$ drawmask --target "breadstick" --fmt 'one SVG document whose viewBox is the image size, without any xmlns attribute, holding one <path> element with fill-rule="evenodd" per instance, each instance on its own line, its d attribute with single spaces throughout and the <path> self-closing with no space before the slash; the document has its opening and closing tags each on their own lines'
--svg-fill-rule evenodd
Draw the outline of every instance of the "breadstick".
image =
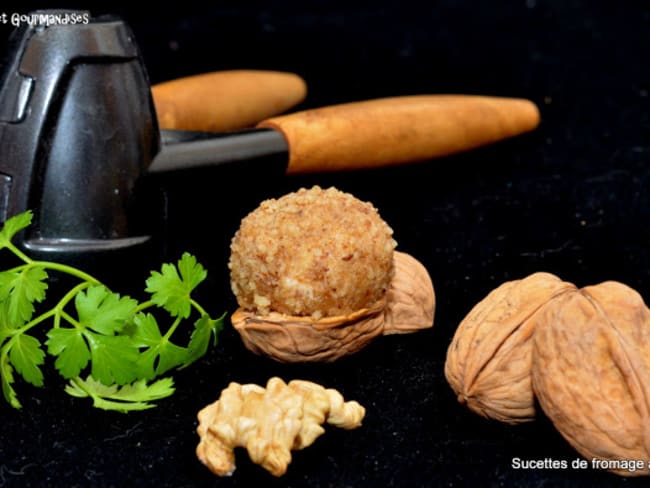
<svg viewBox="0 0 650 488">
<path fill-rule="evenodd" d="M 152 94 L 158 118 L 160 129 L 176 129 L 202 131 L 227 131 L 248 128 L 269 117 L 282 113 L 301 102 L 306 97 L 306 84 L 302 78 L 296 74 L 277 71 L 251 70 L 229 70 L 201 74 L 177 79 L 157 84 L 152 87 Z"/>
</svg>

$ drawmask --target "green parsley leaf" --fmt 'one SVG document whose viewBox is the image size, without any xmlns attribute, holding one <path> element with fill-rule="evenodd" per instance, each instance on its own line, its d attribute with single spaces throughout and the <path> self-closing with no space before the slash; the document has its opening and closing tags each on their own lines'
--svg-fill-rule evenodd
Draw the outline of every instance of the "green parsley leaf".
<svg viewBox="0 0 650 488">
<path fill-rule="evenodd" d="M 4 398 L 12 407 L 18 409 L 22 407 L 17 397 L 16 392 L 12 386 L 15 381 L 13 373 L 13 369 L 9 361 L 8 355 L 2 355 L 0 358 L 0 377 Z"/>
<path fill-rule="evenodd" d="M 84 335 L 88 340 L 90 346 L 91 358 L 91 371 L 92 377 L 106 385 L 115 383 L 123 385 L 136 380 L 138 375 L 138 370 L 137 363 L 139 350 L 127 336 L 105 336 L 91 332 L 86 331 Z"/>
<path fill-rule="evenodd" d="M 18 334 L 10 340 L 9 358 L 12 364 L 25 380 L 35 386 L 43 386 L 43 375 L 39 367 L 44 363 L 45 354 L 41 348 L 41 343 L 35 338 L 26 334 Z"/>
<path fill-rule="evenodd" d="M 170 370 L 184 363 L 188 355 L 188 349 L 183 347 L 178 346 L 168 340 L 163 339 L 160 344 L 147 350 L 140 355 L 139 363 L 148 371 L 153 371 L 147 378 L 148 379 L 161 375 Z"/>
<path fill-rule="evenodd" d="M 190 295 L 194 288 L 206 278 L 207 273 L 201 264 L 197 263 L 196 258 L 188 253 L 184 253 L 177 264 L 178 268 L 168 263 L 163 265 L 160 272 L 154 271 L 146 281 L 146 291 L 152 294 L 152 301 L 169 312 L 173 317 L 189 318 L 191 310 L 191 300 Z"/>
<path fill-rule="evenodd" d="M 174 393 L 173 380 L 169 378 L 165 378 L 148 385 L 145 380 L 139 380 L 131 384 L 120 387 L 113 385 L 107 386 L 89 377 L 85 380 L 78 378 L 72 380 L 65 390 L 68 394 L 80 398 L 92 397 L 94 406 L 103 409 L 124 412 L 149 409 L 156 406 L 152 401 L 167 397 Z"/>
<path fill-rule="evenodd" d="M 2 345 L 6 339 L 10 337 L 14 333 L 16 329 L 15 324 L 10 324 L 8 320 L 8 301 L 0 302 L 0 345 Z"/>
<path fill-rule="evenodd" d="M 216 345 L 218 333 L 223 329 L 225 314 L 217 319 L 213 319 L 206 315 L 201 316 L 195 323 L 195 328 L 191 336 L 188 348 L 189 354 L 185 362 L 183 363 L 182 368 L 187 367 L 205 354 L 210 344 L 210 339 L 213 338 L 213 345 Z"/>
<path fill-rule="evenodd" d="M 206 278 L 207 272 L 191 254 L 184 253 L 176 265 L 163 264 L 160 272 L 152 272 L 146 284 L 150 299 L 142 303 L 111 291 L 86 272 L 66 264 L 31 259 L 10 241 L 32 222 L 32 212 L 24 212 L 7 220 L 0 232 L 0 248 L 10 252 L 23 263 L 8 270 L 0 271 L 0 384 L 5 399 L 12 407 L 21 408 L 14 386 L 17 376 L 38 387 L 44 384 L 43 366 L 46 352 L 55 357 L 54 366 L 62 376 L 71 382 L 65 390 L 73 396 L 93 398 L 93 404 L 99 408 L 122 411 L 139 410 L 154 406 L 151 402 L 173 394 L 172 379 L 164 379 L 148 385 L 147 381 L 178 367 L 186 367 L 207 352 L 211 340 L 222 329 L 222 319 L 210 319 L 202 307 L 190 296 L 196 286 Z M 57 272 L 79 281 L 50 308 L 35 315 L 38 304 L 46 300 L 48 272 Z M 171 342 L 171 337 L 195 309 L 202 317 L 194 323 L 194 330 L 186 348 Z M 155 306 L 171 315 L 172 323 L 166 331 L 159 327 L 157 317 L 144 311 Z M 31 330 L 53 320 L 53 325 L 46 333 L 45 349 Z M 84 372 L 89 374 L 85 381 L 79 377 Z"/>
<path fill-rule="evenodd" d="M 32 220 L 33 215 L 31 211 L 27 211 L 20 214 L 13 216 L 6 220 L 3 227 L 0 231 L 0 249 L 9 246 L 13 238 L 17 233 L 30 225 Z"/>
<path fill-rule="evenodd" d="M 55 366 L 64 378 L 69 379 L 79 375 L 82 370 L 86 367 L 91 357 L 89 349 L 83 337 L 83 332 L 76 328 L 61 328 L 52 328 L 47 334 L 48 339 L 46 342 L 49 354 L 56 356 Z"/>
<path fill-rule="evenodd" d="M 108 335 L 113 333 L 120 332 L 126 325 L 131 318 L 138 302 L 128 297 L 122 297 L 118 294 L 110 292 L 106 287 L 99 285 L 89 287 L 86 291 L 85 290 L 76 295 L 75 304 L 78 314 L 80 323 L 84 326 L 102 334 Z"/>
<path fill-rule="evenodd" d="M 10 271 L 0 272 L 0 300 L 8 300 L 8 310 L 7 319 L 11 325 L 15 328 L 19 327 L 27 321 L 31 319 L 35 309 L 33 302 L 41 302 L 45 297 L 45 293 L 48 285 L 45 281 L 48 277 L 47 273 L 44 269 L 37 267 L 28 267 L 18 271 Z"/>
<path fill-rule="evenodd" d="M 177 367 L 185 361 L 188 354 L 188 349 L 174 344 L 166 337 L 161 334 L 159 327 L 154 316 L 150 314 L 139 314 L 133 319 L 136 326 L 135 331 L 131 338 L 139 345 L 148 347 L 148 349 L 141 354 L 138 363 L 145 372 L 145 378 L 151 378 L 161 375 L 173 368 Z"/>
<path fill-rule="evenodd" d="M 131 338 L 138 347 L 150 347 L 155 346 L 159 343 L 162 336 L 157 322 L 154 316 L 148 313 L 137 313 L 133 320 L 133 325 L 134 327 L 131 332 Z"/>
</svg>

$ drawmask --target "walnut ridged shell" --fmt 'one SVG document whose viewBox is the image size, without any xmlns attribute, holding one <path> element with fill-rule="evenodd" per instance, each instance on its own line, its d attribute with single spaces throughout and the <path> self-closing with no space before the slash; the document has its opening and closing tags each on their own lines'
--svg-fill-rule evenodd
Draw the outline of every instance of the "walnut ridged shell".
<svg viewBox="0 0 650 488">
<path fill-rule="evenodd" d="M 240 335 L 245 346 L 254 353 L 271 357 L 282 362 L 319 361 L 328 362 L 358 351 L 364 347 L 377 336 L 382 334 L 383 326 L 383 310 L 386 302 L 382 300 L 370 308 L 363 309 L 346 316 L 339 316 L 314 319 L 309 316 L 289 316 L 275 312 L 261 316 L 239 309 L 230 317 L 233 325 Z"/>
<path fill-rule="evenodd" d="M 412 256 L 406 253 L 394 251 L 393 258 L 395 272 L 386 296 L 386 305 L 384 309 L 384 326 L 383 335 L 410 333 L 432 326 L 435 313 L 435 293 L 432 281 L 424 265 Z"/>
<path fill-rule="evenodd" d="M 435 310 L 435 294 L 431 280 L 426 269 L 419 261 L 407 254 L 395 251 L 394 256 L 395 273 L 385 297 L 371 306 L 344 316 L 335 316 L 316 319 L 310 316 L 291 316 L 275 312 L 264 315 L 257 315 L 240 308 L 230 317 L 233 325 L 240 335 L 244 344 L 249 350 L 282 362 L 298 362 L 333 361 L 360 350 L 376 337 L 385 334 L 407 333 L 432 327 Z"/>
<path fill-rule="evenodd" d="M 597 459 L 618 462 L 622 461 L 643 460 L 645 468 L 640 470 L 610 469 L 620 475 L 649 475 L 648 462 L 650 458 L 650 313 L 642 298 L 636 291 L 621 283 L 609 281 L 561 296 L 546 306 L 535 319 L 534 358 L 532 369 L 533 386 L 542 409 L 565 439 L 588 460 Z"/>
<path fill-rule="evenodd" d="M 533 323 L 531 319 L 542 306 L 562 293 L 575 289 L 573 285 L 549 273 L 538 272 L 520 280 L 506 282 L 491 292 L 471 310 L 459 325 L 448 349 L 445 365 L 445 374 L 448 382 L 461 402 L 471 410 L 485 417 L 513 424 L 532 420 L 535 415 L 535 402 L 531 379 Z"/>
</svg>

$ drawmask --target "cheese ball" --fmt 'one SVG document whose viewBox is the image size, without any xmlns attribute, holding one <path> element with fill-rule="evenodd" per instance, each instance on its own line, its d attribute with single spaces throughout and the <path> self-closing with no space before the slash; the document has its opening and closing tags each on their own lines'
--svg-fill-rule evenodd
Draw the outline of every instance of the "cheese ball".
<svg viewBox="0 0 650 488">
<path fill-rule="evenodd" d="M 239 229 L 232 239 L 229 265 L 232 290 L 240 307 L 257 315 L 267 315 L 271 312 L 294 316 L 310 316 L 315 319 L 344 315 L 369 307 L 384 297 L 393 277 L 393 252 L 397 244 L 392 237 L 393 231 L 382 219 L 375 207 L 335 188 L 323 189 L 317 186 L 310 189 L 301 189 L 277 199 L 267 200 L 243 219 Z"/>
</svg>

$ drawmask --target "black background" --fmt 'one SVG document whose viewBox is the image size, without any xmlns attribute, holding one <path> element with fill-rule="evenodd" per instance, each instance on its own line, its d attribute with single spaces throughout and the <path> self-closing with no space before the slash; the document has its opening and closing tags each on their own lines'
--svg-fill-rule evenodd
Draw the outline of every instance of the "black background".
<svg viewBox="0 0 650 488">
<path fill-rule="evenodd" d="M 426 93 L 462 93 L 526 97 L 539 105 L 543 122 L 534 133 L 467 153 L 407 167 L 333 175 L 257 177 L 252 174 L 226 175 L 207 170 L 162 181 L 170 195 L 169 235 L 164 259 L 175 260 L 183 249 L 194 253 L 210 272 L 208 280 L 199 290 L 199 298 L 215 315 L 235 308 L 227 277 L 228 243 L 241 218 L 263 199 L 315 184 L 336 186 L 374 204 L 393 229 L 400 248 L 424 262 L 433 280 L 438 300 L 434 328 L 412 335 L 379 338 L 364 351 L 332 364 L 282 365 L 247 352 L 229 325 L 221 335 L 218 346 L 192 368 L 175 375 L 177 393 L 150 411 L 125 415 L 94 410 L 86 401 L 68 398 L 55 375 L 48 375 L 45 389 L 20 386 L 21 412 L 0 403 L 0 486 L 289 486 L 625 486 L 643 483 L 592 470 L 515 470 L 512 458 L 571 460 L 579 458 L 545 418 L 515 428 L 479 418 L 458 404 L 443 375 L 446 350 L 456 326 L 473 305 L 502 282 L 546 270 L 580 286 L 618 279 L 650 297 L 649 237 L 650 133 L 650 9 L 645 1 L 529 0 L 390 2 L 383 0 L 356 2 L 306 0 L 301 2 L 212 2 L 212 7 L 184 1 L 154 8 L 109 2 L 2 6 L 2 11 L 23 13 L 35 7 L 73 7 L 123 15 L 135 32 L 152 82 L 219 69 L 250 68 L 294 71 L 305 78 L 310 92 L 299 109 L 384 96 Z M 263 384 L 272 375 L 316 381 L 362 403 L 368 410 L 362 428 L 347 432 L 331 428 L 308 449 L 295 453 L 286 476 L 275 480 L 238 451 L 238 469 L 230 479 L 217 479 L 195 459 L 196 413 L 232 381 Z M 139 262 L 111 262 L 112 273 L 102 279 L 141 283 L 149 273 Z M 11 29 L 8 24 L 1 29 L 3 42 Z"/>
</svg>

